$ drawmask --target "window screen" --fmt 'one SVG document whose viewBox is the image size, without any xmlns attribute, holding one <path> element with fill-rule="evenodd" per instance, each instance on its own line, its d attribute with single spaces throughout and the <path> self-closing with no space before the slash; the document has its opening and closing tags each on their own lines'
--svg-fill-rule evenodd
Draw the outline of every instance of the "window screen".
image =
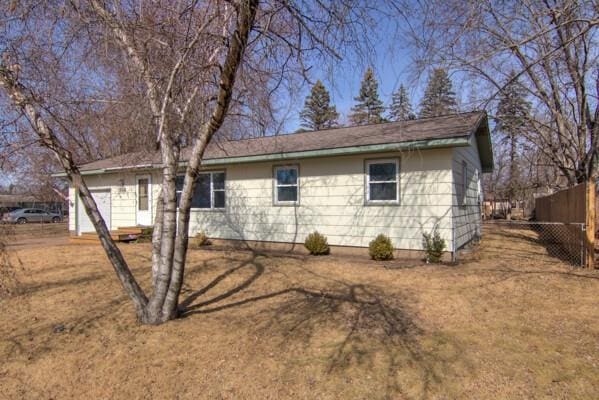
<svg viewBox="0 0 599 400">
<path fill-rule="evenodd" d="M 392 160 L 375 160 L 367 162 L 367 185 L 366 189 L 367 197 L 367 202 L 372 203 L 394 203 L 399 201 L 399 189 L 398 160 L 390 159 Z"/>
<path fill-rule="evenodd" d="M 200 173 L 197 179 L 192 197 L 191 208 L 210 209 L 225 207 L 225 173 L 220 171 L 218 172 L 210 172 Z M 178 176 L 176 180 L 177 206 L 179 206 L 181 194 L 183 188 L 184 176 Z"/>
<path fill-rule="evenodd" d="M 274 196 L 275 200 L 275 204 L 298 204 L 298 166 L 281 166 L 275 168 L 275 191 Z"/>
</svg>

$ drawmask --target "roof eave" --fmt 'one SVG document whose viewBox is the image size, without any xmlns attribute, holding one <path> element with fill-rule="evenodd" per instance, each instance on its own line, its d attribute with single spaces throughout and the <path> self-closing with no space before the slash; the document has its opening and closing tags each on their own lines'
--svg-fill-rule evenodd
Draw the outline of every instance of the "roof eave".
<svg viewBox="0 0 599 400">
<path fill-rule="evenodd" d="M 421 150 L 439 148 L 469 146 L 468 135 L 463 136 L 443 139 L 433 139 L 405 142 L 346 147 L 303 151 L 266 154 L 262 155 L 206 159 L 202 161 L 202 165 L 210 166 L 271 161 L 280 161 L 311 158 L 342 156 L 360 154 L 415 150 Z"/>
<path fill-rule="evenodd" d="M 290 152 L 236 157 L 226 157 L 207 159 L 202 160 L 202 166 L 220 166 L 230 164 L 252 163 L 259 162 L 293 160 L 311 158 L 342 156 L 361 154 L 431 149 L 469 146 L 468 135 L 449 138 L 421 140 L 416 141 L 358 146 Z M 81 175 L 95 175 L 128 170 L 151 169 L 156 169 L 160 168 L 160 164 L 146 164 L 142 165 L 105 168 L 81 171 Z M 52 174 L 52 177 L 67 177 L 65 172 Z M 185 167 L 187 162 L 183 161 L 178 164 Z"/>
<path fill-rule="evenodd" d="M 141 170 L 154 169 L 156 165 L 150 164 L 142 164 L 144 165 L 139 165 L 123 167 L 115 167 L 94 169 L 88 170 L 84 170 L 80 171 L 82 176 L 92 175 L 96 175 L 113 172 L 116 172 L 124 170 Z M 52 173 L 50 177 L 67 177 L 67 174 L 64 172 Z"/>
<path fill-rule="evenodd" d="M 102 169 L 98 169 L 86 170 L 80 171 L 81 175 L 96 175 L 105 173 L 107 170 L 104 168 L 100 168 Z M 62 178 L 67 177 L 67 173 L 65 172 L 59 172 L 51 174 L 51 177 Z"/>
<path fill-rule="evenodd" d="M 491 138 L 490 132 L 488 124 L 488 119 L 486 113 L 481 118 L 473 133 L 475 136 L 481 164 L 482 173 L 491 173 L 494 169 L 494 159 Z"/>
</svg>

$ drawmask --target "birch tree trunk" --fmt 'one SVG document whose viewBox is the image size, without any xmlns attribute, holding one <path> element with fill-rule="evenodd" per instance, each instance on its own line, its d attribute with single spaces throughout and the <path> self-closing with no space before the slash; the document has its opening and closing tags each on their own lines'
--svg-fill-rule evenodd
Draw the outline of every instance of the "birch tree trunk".
<svg viewBox="0 0 599 400">
<path fill-rule="evenodd" d="M 219 91 L 217 96 L 216 105 L 209 120 L 202 128 L 189 158 L 180 199 L 178 222 L 173 224 L 176 229 L 176 239 L 174 245 L 174 256 L 172 260 L 172 272 L 167 292 L 162 304 L 161 315 L 152 314 L 152 317 L 157 317 L 162 321 L 176 318 L 178 314 L 178 302 L 183 280 L 188 244 L 188 237 L 191 201 L 202 158 L 208 144 L 214 135 L 222 125 L 229 107 L 237 73 L 256 15 L 259 0 L 250 0 L 240 4 L 237 19 L 237 28 L 232 37 L 232 41 L 224 62 L 219 82 Z M 173 185 L 168 187 L 170 193 L 168 197 L 173 199 L 173 205 L 176 206 L 175 186 L 173 181 Z"/>
<path fill-rule="evenodd" d="M 71 153 L 59 144 L 52 130 L 47 124 L 36 109 L 26 87 L 17 81 L 13 70 L 0 64 L 0 85 L 6 92 L 15 105 L 26 115 L 34 131 L 43 143 L 56 154 L 72 185 L 78 192 L 87 214 L 99 235 L 100 241 L 120 281 L 123 288 L 133 302 L 138 318 L 143 319 L 148 300 L 146 296 L 131 272 L 120 250 L 112 238 L 108 229 L 87 186 L 82 178 L 79 170 L 73 161 Z"/>
<path fill-rule="evenodd" d="M 18 81 L 17 74 L 4 64 L 0 64 L 0 84 L 11 100 L 28 118 L 34 131 L 46 147 L 53 151 L 66 173 L 69 180 L 78 193 L 86 211 L 98 234 L 101 243 L 124 289 L 133 302 L 139 321 L 148 324 L 160 324 L 178 316 L 179 296 L 183 280 L 188 241 L 189 217 L 192 196 L 204 152 L 212 137 L 222 125 L 229 107 L 237 73 L 255 20 L 258 0 L 247 0 L 238 4 L 236 23 L 221 70 L 217 100 L 209 120 L 199 131 L 188 162 L 183 189 L 178 208 L 175 187 L 179 158 L 178 148 L 170 134 L 164 105 L 170 95 L 168 90 L 160 108 L 156 89 L 148 79 L 148 95 L 152 110 L 160 119 L 158 142 L 161 150 L 163 169 L 162 191 L 159 197 L 153 235 L 152 258 L 152 275 L 153 291 L 148 298 L 136 280 L 122 254 L 111 235 L 84 180 L 69 151 L 62 146 L 53 131 L 36 108 L 36 103 L 26 87 Z M 92 5 L 122 43 L 126 51 L 143 74 L 148 73 L 145 65 L 125 31 L 113 20 L 110 14 L 100 3 L 92 1 Z M 171 81 L 177 76 L 174 70 Z"/>
<path fill-rule="evenodd" d="M 359 0 L 291 2 L 284 0 L 239 0 L 225 1 L 161 0 L 123 4 L 117 0 L 86 0 L 69 2 L 60 10 L 54 10 L 53 3 L 42 2 L 39 7 L 14 3 L 22 12 L 15 20 L 22 24 L 17 35 L 12 27 L 0 31 L 0 39 L 13 42 L 0 60 L 0 87 L 7 95 L 17 115 L 25 114 L 42 145 L 53 152 L 77 192 L 124 289 L 132 300 L 139 321 L 148 324 L 161 324 L 180 315 L 179 298 L 184 278 L 192 197 L 206 148 L 216 133 L 220 130 L 227 115 L 235 116 L 252 109 L 255 93 L 263 93 L 266 107 L 271 107 L 272 83 L 276 89 L 292 73 L 305 79 L 309 67 L 304 53 L 312 53 L 321 60 L 324 54 L 340 59 L 334 44 L 345 45 L 364 39 L 361 17 L 372 6 L 363 6 Z M 127 79 L 128 93 L 140 101 L 141 115 L 152 119 L 142 126 L 151 126 L 155 149 L 160 151 L 161 191 L 157 199 L 152 243 L 151 272 L 151 291 L 144 292 L 111 236 L 77 166 L 68 144 L 74 130 L 63 127 L 64 116 L 76 120 L 68 109 L 58 116 L 54 113 L 56 105 L 84 103 L 96 95 L 96 85 L 106 78 L 105 91 L 110 97 L 123 76 Z M 79 67 L 89 61 L 92 78 L 90 87 L 81 87 L 67 79 L 80 73 Z M 36 79 L 19 78 L 19 71 L 8 66 L 12 56 L 17 61 L 22 60 Z M 46 76 L 38 71 L 51 71 L 53 80 L 65 92 L 53 92 Z M 97 127 L 90 124 L 81 128 L 90 136 L 91 148 Z M 177 173 L 185 172 L 178 203 L 176 185 Z M 50 38 L 36 30 L 36 24 L 52 26 Z M 65 48 L 82 60 L 67 60 Z M 40 55 L 51 63 L 35 62 Z M 184 160 L 181 156 L 182 146 L 187 146 Z"/>
</svg>

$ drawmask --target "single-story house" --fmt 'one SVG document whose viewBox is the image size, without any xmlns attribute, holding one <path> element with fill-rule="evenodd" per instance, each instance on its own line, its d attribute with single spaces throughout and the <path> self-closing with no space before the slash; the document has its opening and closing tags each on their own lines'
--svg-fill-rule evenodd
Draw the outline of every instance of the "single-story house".
<svg viewBox="0 0 599 400">
<path fill-rule="evenodd" d="M 447 250 L 452 253 L 481 235 L 481 174 L 493 170 L 493 158 L 487 116 L 483 111 L 407 121 L 358 126 L 238 140 L 213 140 L 207 148 L 193 198 L 190 227 L 190 236 L 202 231 L 212 239 L 242 241 L 247 244 L 274 243 L 294 244 L 303 243 L 306 236 L 316 230 L 325 235 L 331 246 L 366 247 L 380 232 L 390 237 L 395 247 L 400 250 L 421 251 L 423 234 L 437 229 L 447 243 Z M 136 153 L 101 160 L 82 165 L 80 169 L 110 229 L 152 224 L 161 183 L 160 154 Z M 94 230 L 74 190 L 71 186 L 69 193 L 71 200 L 69 228 L 73 235 Z M 182 150 L 181 165 L 183 169 L 188 152 L 188 148 Z"/>
</svg>

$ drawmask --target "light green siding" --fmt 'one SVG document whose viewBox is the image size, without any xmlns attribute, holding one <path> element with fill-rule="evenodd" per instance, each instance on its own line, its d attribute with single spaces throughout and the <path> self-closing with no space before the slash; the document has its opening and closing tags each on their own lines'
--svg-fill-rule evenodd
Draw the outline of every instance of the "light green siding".
<svg viewBox="0 0 599 400">
<path fill-rule="evenodd" d="M 192 236 L 201 230 L 213 238 L 303 243 L 305 236 L 316 229 L 327 236 L 331 245 L 366 246 L 379 232 L 390 236 L 396 248 L 422 250 L 422 232 L 430 232 L 436 227 L 448 243 L 448 251 L 453 248 L 452 220 L 454 188 L 452 166 L 455 162 L 455 150 L 450 148 L 292 160 L 283 163 L 271 162 L 247 163 L 213 168 L 226 170 L 226 208 L 222 210 L 192 210 L 190 229 Z M 365 205 L 365 160 L 378 158 L 400 158 L 400 205 Z M 134 172 L 115 173 L 85 176 L 91 188 L 111 187 L 112 228 L 135 225 L 136 193 Z M 273 206 L 273 165 L 294 164 L 299 165 L 300 204 L 296 206 Z M 152 176 L 154 207 L 160 190 L 160 171 L 153 171 Z M 75 230 L 74 217 L 69 228 Z M 75 195 L 71 188 L 70 195 Z"/>
<path fill-rule="evenodd" d="M 481 224 L 482 220 L 480 200 L 481 202 L 481 181 L 482 177 L 480 160 L 474 136 L 471 139 L 471 145 L 467 147 L 457 147 L 453 149 L 453 201 L 453 213 L 454 235 L 456 250 L 460 248 L 474 239 L 480 237 L 481 233 Z M 467 168 L 465 199 L 465 204 L 459 204 L 458 194 L 459 190 L 458 186 L 462 180 L 462 165 L 465 160 Z"/>
<path fill-rule="evenodd" d="M 217 211 L 194 210 L 192 214 L 191 235 L 203 229 L 209 236 L 218 238 L 302 243 L 308 233 L 317 230 L 327 236 L 331 245 L 366 246 L 379 232 L 389 235 L 398 249 L 422 249 L 422 233 L 437 226 L 447 241 L 451 243 L 451 208 L 452 204 L 451 149 L 440 149 L 397 153 L 376 154 L 369 156 L 349 156 L 289 161 L 300 166 L 300 204 L 296 206 L 274 206 L 272 198 L 273 192 L 272 172 L 274 163 L 261 163 L 227 166 L 227 206 L 225 210 Z M 400 205 L 365 206 L 365 187 L 364 164 L 366 159 L 400 157 Z"/>
</svg>

